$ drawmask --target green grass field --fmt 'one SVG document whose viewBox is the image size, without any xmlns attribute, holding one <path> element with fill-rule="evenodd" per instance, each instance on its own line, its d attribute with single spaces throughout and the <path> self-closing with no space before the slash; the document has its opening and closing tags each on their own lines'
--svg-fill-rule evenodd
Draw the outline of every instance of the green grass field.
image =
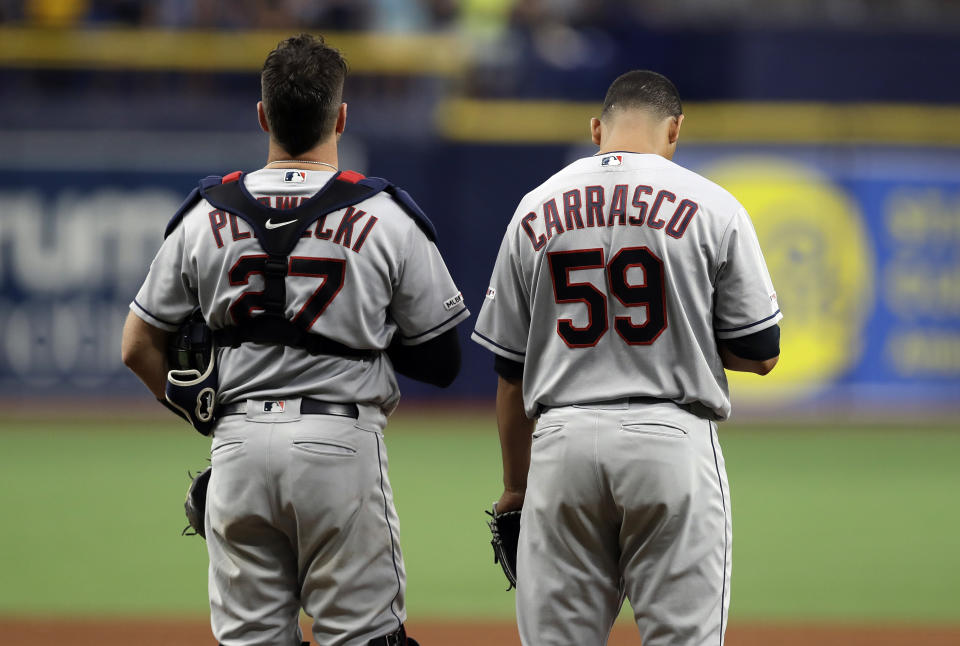
<svg viewBox="0 0 960 646">
<path fill-rule="evenodd" d="M 943 428 L 739 428 L 729 424 L 720 431 L 732 487 L 734 522 L 733 619 L 925 622 L 960 623 L 960 504 L 960 433 Z M 187 470 L 205 466 L 208 441 L 174 420 L 162 422 L 107 421 L 103 420 L 0 420 L 0 500 L 5 518 L 0 544 L 4 564 L 0 614 L 135 615 L 206 614 L 206 553 L 202 539 L 180 537 Z M 408 571 L 410 615 L 445 618 L 513 617 L 513 594 L 504 592 L 502 576 L 492 562 L 483 511 L 499 493 L 499 451 L 491 417 L 474 413 L 418 415 L 410 411 L 396 415 L 386 433 Z"/>
</svg>

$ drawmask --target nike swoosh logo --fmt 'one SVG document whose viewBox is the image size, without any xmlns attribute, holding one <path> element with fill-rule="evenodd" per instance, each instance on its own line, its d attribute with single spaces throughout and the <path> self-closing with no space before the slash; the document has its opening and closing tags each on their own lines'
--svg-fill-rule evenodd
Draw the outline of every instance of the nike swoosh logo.
<svg viewBox="0 0 960 646">
<path fill-rule="evenodd" d="M 267 229 L 274 229 L 282 227 L 288 225 L 297 221 L 298 220 L 294 219 L 285 222 L 273 223 L 272 219 L 268 219 L 265 224 Z"/>
</svg>

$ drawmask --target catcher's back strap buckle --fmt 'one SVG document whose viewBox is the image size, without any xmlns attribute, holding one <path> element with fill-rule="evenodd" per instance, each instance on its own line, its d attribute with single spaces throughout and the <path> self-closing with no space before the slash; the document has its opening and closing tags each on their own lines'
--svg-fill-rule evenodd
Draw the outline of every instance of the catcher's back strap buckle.
<svg viewBox="0 0 960 646">
<path fill-rule="evenodd" d="M 328 415 L 344 417 L 355 419 L 359 419 L 359 407 L 354 403 L 342 403 L 328 402 L 310 398 L 301 398 L 299 410 L 300 414 L 313 415 Z M 244 401 L 221 406 L 217 408 L 216 417 L 231 415 L 244 414 L 248 411 L 248 402 Z M 285 400 L 263 401 L 264 412 L 272 412 L 270 410 L 283 411 Z"/>
<path fill-rule="evenodd" d="M 284 313 L 286 298 L 285 280 L 288 274 L 289 256 L 310 226 L 328 214 L 357 204 L 381 192 L 387 193 L 418 225 L 431 240 L 436 241 L 436 233 L 432 223 L 407 193 L 384 179 L 367 177 L 352 171 L 343 171 L 336 174 L 312 197 L 289 209 L 275 209 L 267 206 L 252 196 L 243 184 L 241 171 L 223 177 L 211 176 L 203 179 L 177 211 L 167 227 L 165 237 L 173 232 L 186 214 L 203 198 L 215 208 L 243 219 L 253 229 L 257 242 L 268 255 L 259 271 L 263 274 L 262 312 L 258 315 L 214 331 L 214 339 L 218 346 L 236 347 L 245 342 L 273 344 L 302 348 L 311 354 L 328 354 L 352 358 L 372 358 L 378 351 L 351 347 L 311 330 L 312 322 L 307 316 L 297 322 L 286 319 Z"/>
</svg>

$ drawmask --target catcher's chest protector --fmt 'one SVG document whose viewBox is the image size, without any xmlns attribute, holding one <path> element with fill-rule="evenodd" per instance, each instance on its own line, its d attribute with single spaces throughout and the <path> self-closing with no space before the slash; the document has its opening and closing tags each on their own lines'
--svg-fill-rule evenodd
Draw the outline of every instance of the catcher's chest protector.
<svg viewBox="0 0 960 646">
<path fill-rule="evenodd" d="M 319 219 L 330 213 L 355 205 L 381 192 L 387 192 L 419 226 L 430 239 L 435 241 L 436 234 L 431 222 L 406 192 L 380 178 L 367 178 L 353 171 L 339 172 L 312 197 L 292 209 L 276 209 L 266 206 L 251 195 L 242 183 L 242 173 L 238 171 L 223 177 L 211 176 L 203 179 L 168 225 L 165 236 L 170 235 L 184 215 L 203 198 L 216 209 L 236 215 L 252 227 L 258 243 L 268 255 L 250 260 L 257 265 L 249 267 L 249 271 L 262 274 L 265 286 L 262 296 L 262 314 L 215 331 L 214 335 L 218 345 L 235 347 L 244 342 L 270 343 L 302 348 L 313 354 L 331 354 L 348 357 L 363 358 L 372 355 L 371 351 L 350 347 L 310 331 L 311 320 L 296 324 L 283 316 L 286 297 L 285 279 L 289 271 L 289 256 L 308 228 Z M 356 245 L 361 245 L 369 230 L 365 229 L 359 235 Z"/>
</svg>

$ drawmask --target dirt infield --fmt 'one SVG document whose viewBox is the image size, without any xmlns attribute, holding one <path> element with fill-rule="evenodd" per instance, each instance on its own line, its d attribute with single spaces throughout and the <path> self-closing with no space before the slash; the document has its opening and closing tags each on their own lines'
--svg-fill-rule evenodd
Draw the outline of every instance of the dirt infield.
<svg viewBox="0 0 960 646">
<path fill-rule="evenodd" d="M 118 646 L 132 644 L 139 646 L 215 646 L 207 622 L 202 620 L 140 620 L 32 619 L 0 618 L 0 641 L 6 646 Z M 791 625 L 755 625 L 733 623 L 727 633 L 726 646 L 903 646 L 954 646 L 960 643 L 960 626 L 934 628 L 921 626 L 901 627 L 831 626 L 795 624 Z M 493 623 L 409 621 L 410 634 L 424 646 L 520 646 L 513 624 Z M 640 646 L 640 639 L 631 625 L 617 625 L 608 646 Z"/>
</svg>

